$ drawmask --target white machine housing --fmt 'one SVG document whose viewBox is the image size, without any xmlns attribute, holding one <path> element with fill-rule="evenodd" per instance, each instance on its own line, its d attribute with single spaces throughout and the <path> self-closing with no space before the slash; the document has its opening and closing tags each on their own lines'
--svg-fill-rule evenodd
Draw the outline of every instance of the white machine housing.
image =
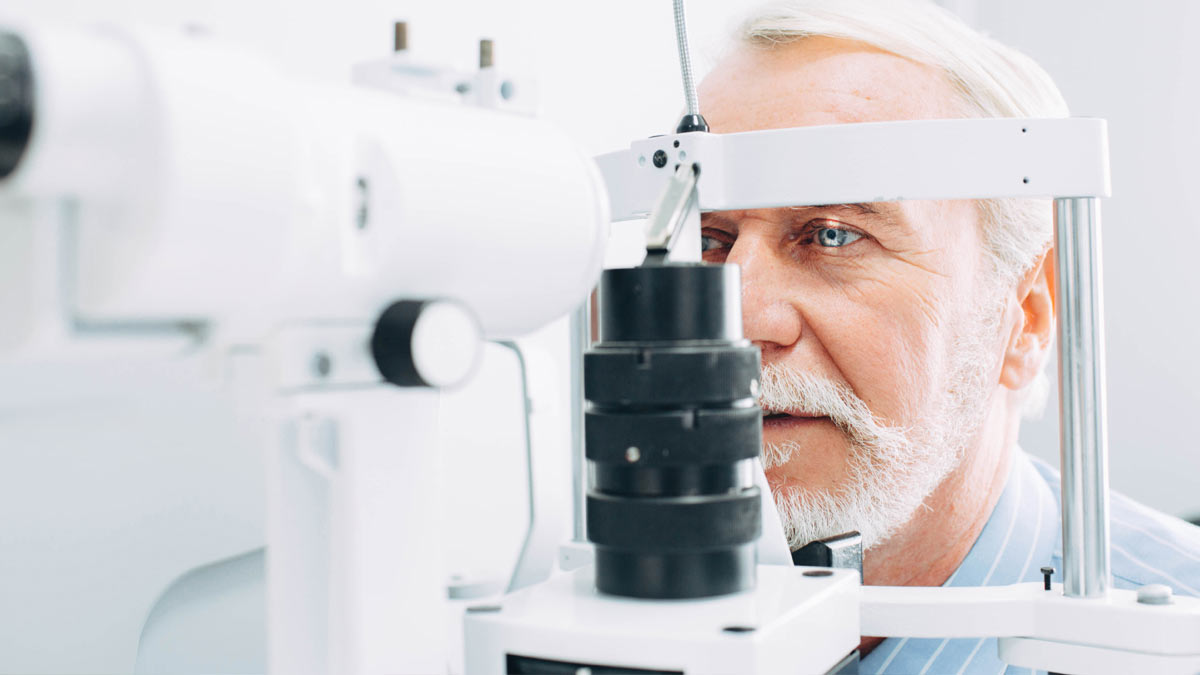
<svg viewBox="0 0 1200 675">
<path fill-rule="evenodd" d="M 250 353 L 266 362 L 247 415 L 263 426 L 267 471 L 268 662 L 272 673 L 432 672 L 448 668 L 446 571 L 440 563 L 440 458 L 434 435 L 438 395 L 434 388 L 401 389 L 383 382 L 370 350 L 376 319 L 396 300 L 431 301 L 457 319 L 416 325 L 411 345 L 413 361 L 451 375 L 431 381 L 453 387 L 471 374 L 483 340 L 522 335 L 566 313 L 583 299 L 598 279 L 607 238 L 607 197 L 594 163 L 561 129 L 519 112 L 488 109 L 435 96 L 397 95 L 386 78 L 372 77 L 365 86 L 322 86 L 290 77 L 254 54 L 203 35 L 121 26 L 82 27 L 40 24 L 16 28 L 31 54 L 35 92 L 34 134 L 17 170 L 0 184 L 0 197 L 70 205 L 57 233 L 62 246 L 40 259 L 62 283 L 54 303 L 11 303 L 22 311 L 6 317 L 0 358 L 18 360 L 31 350 L 45 350 L 38 327 L 61 320 L 64 334 L 55 349 L 146 334 L 166 336 L 210 352 L 215 362 Z"/>
<path fill-rule="evenodd" d="M 403 98 L 376 88 L 319 86 L 291 78 L 252 53 L 203 36 L 130 28 L 73 28 L 36 26 L 22 32 L 34 57 L 37 119 L 26 157 L 2 189 L 31 198 L 72 198 L 82 204 L 78 244 L 77 312 L 92 320 L 239 320 L 265 327 L 292 320 L 372 318 L 397 297 L 455 297 L 476 312 L 489 338 L 521 335 L 567 312 L 589 288 L 601 266 L 608 221 L 604 189 L 589 160 L 565 133 L 535 118 L 410 96 Z M 12 317 L 18 330 L 29 317 Z"/>
</svg>

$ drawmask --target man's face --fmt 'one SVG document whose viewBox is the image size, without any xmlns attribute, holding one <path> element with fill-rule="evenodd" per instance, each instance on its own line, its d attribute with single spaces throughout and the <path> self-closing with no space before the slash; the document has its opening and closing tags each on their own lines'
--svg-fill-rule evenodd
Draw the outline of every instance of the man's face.
<svg viewBox="0 0 1200 675">
<path fill-rule="evenodd" d="M 745 334 L 761 347 L 764 365 L 764 407 L 790 414 L 766 417 L 763 431 L 767 474 L 795 545 L 851 529 L 863 531 L 867 546 L 879 543 L 904 522 L 969 449 L 994 388 L 1002 354 L 995 326 L 984 321 L 997 296 L 986 282 L 977 207 L 973 201 L 880 203 L 705 213 L 703 231 L 706 260 L 741 265 Z M 700 87 L 701 109 L 714 133 L 839 123 L 962 117 L 954 92 L 938 71 L 857 43 L 820 37 L 768 49 L 741 48 L 722 62 Z"/>
</svg>

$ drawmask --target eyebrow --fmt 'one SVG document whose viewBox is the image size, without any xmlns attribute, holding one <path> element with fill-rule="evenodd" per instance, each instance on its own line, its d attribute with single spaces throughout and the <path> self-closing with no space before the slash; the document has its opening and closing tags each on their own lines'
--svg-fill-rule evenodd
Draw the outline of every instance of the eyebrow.
<svg viewBox="0 0 1200 675">
<path fill-rule="evenodd" d="M 788 207 L 795 210 L 804 209 L 850 209 L 860 214 L 869 215 L 886 215 L 871 203 L 851 203 L 849 204 L 834 204 L 816 205 Z"/>
<path fill-rule="evenodd" d="M 781 208 L 796 212 L 807 210 L 848 211 L 858 215 L 866 215 L 881 216 L 880 221 L 876 225 L 885 229 L 905 233 L 911 232 L 911 228 L 907 224 L 897 217 L 899 213 L 896 207 L 889 203 L 842 203 L 836 204 L 794 206 Z M 715 211 L 701 214 L 705 220 L 711 218 L 721 222 L 733 223 L 731 219 L 724 215 L 726 212 Z"/>
<path fill-rule="evenodd" d="M 902 218 L 899 209 L 893 203 L 848 203 L 844 204 L 821 205 L 789 207 L 796 210 L 811 209 L 823 209 L 837 211 L 850 211 L 858 215 L 871 215 L 880 217 L 875 226 L 889 231 L 908 234 L 912 232 L 911 226 Z"/>
</svg>

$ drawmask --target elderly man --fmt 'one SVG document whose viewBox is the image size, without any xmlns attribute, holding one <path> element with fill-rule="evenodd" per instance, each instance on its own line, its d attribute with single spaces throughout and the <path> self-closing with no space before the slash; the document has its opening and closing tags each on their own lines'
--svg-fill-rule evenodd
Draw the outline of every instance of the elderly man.
<svg viewBox="0 0 1200 675">
<path fill-rule="evenodd" d="M 721 212 L 703 216 L 704 258 L 742 266 L 745 333 L 761 347 L 763 360 L 764 465 L 792 547 L 854 529 L 864 534 L 864 583 L 891 585 L 995 585 L 1037 580 L 1044 564 L 1062 568 L 1057 472 L 1016 448 L 1021 411 L 1044 403 L 1046 361 L 1055 335 L 1052 210 L 1045 201 L 998 200 L 856 204 Z M 712 132 L 723 133 L 811 125 L 963 117 L 1062 117 L 1067 107 L 1047 74 L 1028 58 L 975 32 L 933 3 L 895 0 L 794 0 L 764 7 L 742 25 L 738 43 L 705 80 L 698 94 Z M 1200 529 L 1113 495 L 1112 502 L 1113 575 L 1119 588 L 1164 582 L 1180 594 L 1200 594 Z M 989 640 L 864 639 L 864 672 L 996 672 L 1004 668 Z"/>
</svg>

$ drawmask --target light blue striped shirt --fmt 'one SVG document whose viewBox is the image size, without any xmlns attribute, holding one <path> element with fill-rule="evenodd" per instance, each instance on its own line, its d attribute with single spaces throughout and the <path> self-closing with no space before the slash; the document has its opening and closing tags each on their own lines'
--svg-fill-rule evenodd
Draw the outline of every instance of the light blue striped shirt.
<svg viewBox="0 0 1200 675">
<path fill-rule="evenodd" d="M 1055 580 L 1061 582 L 1062 552 L 1059 499 L 1061 482 L 1058 472 L 1047 464 L 1017 450 L 1006 486 L 986 525 L 961 565 L 944 585 L 949 586 L 1003 585 L 1042 580 L 1041 567 L 1049 565 L 1056 569 Z M 1119 588 L 1136 588 L 1149 583 L 1167 584 L 1178 594 L 1200 596 L 1200 528 L 1113 493 L 1111 497 L 1110 516 L 1113 584 Z M 859 672 L 912 675 L 953 673 L 1028 674 L 1030 669 L 1008 667 L 998 658 L 996 639 L 888 638 L 862 659 Z"/>
</svg>

